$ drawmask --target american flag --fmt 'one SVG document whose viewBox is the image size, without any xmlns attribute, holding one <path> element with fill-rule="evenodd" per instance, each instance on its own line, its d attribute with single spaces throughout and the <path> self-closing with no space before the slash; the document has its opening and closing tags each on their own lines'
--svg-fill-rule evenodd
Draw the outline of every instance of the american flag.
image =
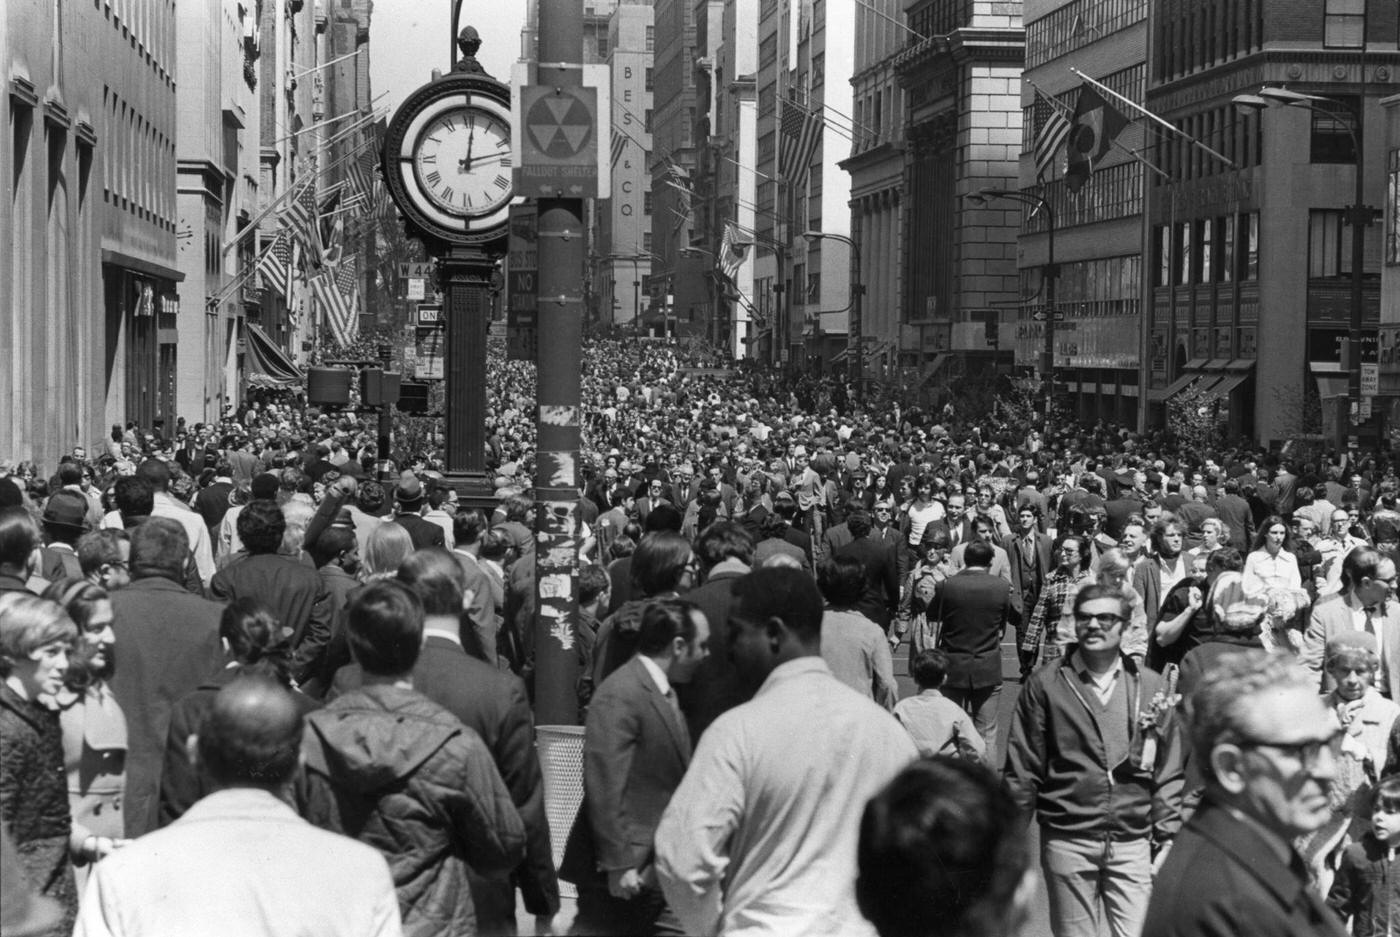
<svg viewBox="0 0 1400 937">
<path fill-rule="evenodd" d="M 795 186 L 801 186 L 805 181 L 812 159 L 821 140 L 823 121 L 819 112 L 810 111 L 793 101 L 784 100 L 782 104 L 778 161 L 779 174 Z"/>
<path fill-rule="evenodd" d="M 373 156 L 372 152 L 351 160 L 346 170 L 347 176 L 348 200 L 352 203 L 358 195 L 368 202 L 371 197 L 372 191 L 372 175 L 370 167 Z"/>
<path fill-rule="evenodd" d="M 722 236 L 719 257 L 719 264 L 722 274 L 732 281 L 736 280 L 738 271 L 745 260 L 751 241 L 739 231 L 733 222 L 726 222 Z"/>
<path fill-rule="evenodd" d="M 1044 179 L 1048 171 L 1052 169 L 1063 145 L 1071 130 L 1071 123 L 1062 112 L 1051 103 L 1045 103 L 1040 93 L 1036 91 L 1034 113 L 1041 118 L 1033 146 L 1033 152 L 1037 179 Z"/>
<path fill-rule="evenodd" d="M 291 297 L 294 272 L 291 241 L 285 232 L 278 232 L 269 247 L 263 251 L 257 265 L 265 287 L 278 290 L 285 299 Z"/>
<path fill-rule="evenodd" d="M 312 291 L 324 314 L 324 320 L 335 342 L 343 348 L 353 343 L 357 329 L 356 317 L 346 297 L 341 291 L 337 283 L 337 277 L 329 270 L 325 270 L 311 278 Z"/>
<path fill-rule="evenodd" d="M 611 166 L 616 167 L 622 156 L 625 151 L 628 141 L 628 137 L 623 133 L 613 129 L 611 137 Z"/>
<path fill-rule="evenodd" d="M 308 180 L 291 202 L 279 215 L 282 222 L 303 245 L 311 257 L 320 257 L 321 253 L 319 233 L 317 223 L 317 205 L 313 187 Z"/>
</svg>

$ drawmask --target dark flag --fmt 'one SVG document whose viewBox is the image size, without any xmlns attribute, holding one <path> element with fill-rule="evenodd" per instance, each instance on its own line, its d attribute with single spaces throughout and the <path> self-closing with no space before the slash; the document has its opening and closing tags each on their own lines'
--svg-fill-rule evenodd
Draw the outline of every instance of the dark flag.
<svg viewBox="0 0 1400 937">
<path fill-rule="evenodd" d="M 1081 189 L 1117 137 L 1129 123 L 1125 115 L 1106 102 L 1095 88 L 1086 84 L 1079 92 L 1067 145 L 1068 159 L 1066 182 L 1071 192 Z"/>
</svg>

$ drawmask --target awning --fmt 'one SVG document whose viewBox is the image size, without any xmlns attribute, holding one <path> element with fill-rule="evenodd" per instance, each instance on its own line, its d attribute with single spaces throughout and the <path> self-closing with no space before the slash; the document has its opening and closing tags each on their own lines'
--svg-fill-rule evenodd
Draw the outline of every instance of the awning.
<svg viewBox="0 0 1400 937">
<path fill-rule="evenodd" d="M 303 384 L 305 376 L 286 353 L 257 325 L 246 323 L 246 379 L 250 385 L 284 387 Z"/>
<path fill-rule="evenodd" d="M 847 358 L 849 350 L 849 346 L 844 348 L 837 354 L 830 359 L 831 363 L 841 362 Z"/>
<path fill-rule="evenodd" d="M 1225 369 L 1229 371 L 1249 371 L 1253 369 L 1256 363 L 1256 359 L 1248 358 L 1231 359 L 1225 366 Z"/>
<path fill-rule="evenodd" d="M 1230 394 L 1250 377 L 1250 372 L 1235 373 L 1227 373 L 1213 388 L 1213 392 L 1226 396 Z"/>
<path fill-rule="evenodd" d="M 1343 397 L 1347 396 L 1349 376 L 1345 374 L 1336 375 L 1332 374 L 1313 374 L 1314 378 L 1317 382 L 1320 398 L 1325 399 Z"/>
<path fill-rule="evenodd" d="M 758 330 L 753 334 L 745 338 L 745 341 L 749 343 L 756 343 L 761 341 L 772 333 L 772 328 L 764 328 Z"/>
<path fill-rule="evenodd" d="M 866 351 L 864 356 L 867 362 L 871 359 L 879 356 L 893 346 L 893 342 L 878 342 L 873 345 L 870 350 Z"/>
<path fill-rule="evenodd" d="M 1177 395 L 1193 382 L 1201 377 L 1200 373 L 1188 372 L 1183 374 L 1165 388 L 1149 390 L 1149 399 L 1157 401 L 1166 401 Z"/>
<path fill-rule="evenodd" d="M 1194 358 L 1187 361 L 1183 367 L 1183 371 L 1198 371 L 1204 368 L 1209 361 L 1204 358 Z"/>
</svg>

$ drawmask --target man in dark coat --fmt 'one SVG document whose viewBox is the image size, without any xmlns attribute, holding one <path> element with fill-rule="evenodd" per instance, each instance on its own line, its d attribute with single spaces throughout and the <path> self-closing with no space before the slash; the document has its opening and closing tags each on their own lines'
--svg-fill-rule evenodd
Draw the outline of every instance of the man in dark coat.
<svg viewBox="0 0 1400 937">
<path fill-rule="evenodd" d="M 293 659 L 292 675 L 300 682 L 317 675 L 331 635 L 331 603 L 328 591 L 315 569 L 296 558 L 279 554 L 286 528 L 285 517 L 275 501 L 260 499 L 249 502 L 237 516 L 237 530 L 248 556 L 229 565 L 214 576 L 210 584 L 210 597 L 226 601 L 244 597 L 255 598 L 270 608 L 289 636 Z"/>
<path fill-rule="evenodd" d="M 183 586 L 189 543 L 183 527 L 173 520 L 152 517 L 131 530 L 130 570 L 133 582 L 111 594 L 114 638 L 124 649 L 109 684 L 126 717 L 128 729 L 125 798 L 125 831 L 129 839 L 156 829 L 161 771 L 172 706 L 225 664 L 218 629 L 224 605 L 189 593 Z"/>
<path fill-rule="evenodd" d="M 1214 506 L 1217 516 L 1228 525 L 1229 533 L 1228 544 L 1245 555 L 1248 551 L 1253 538 L 1254 530 L 1253 515 L 1250 505 L 1241 494 L 1241 487 L 1238 479 L 1230 478 L 1225 481 L 1221 494 L 1216 500 Z"/>
<path fill-rule="evenodd" d="M 684 599 L 694 603 L 705 615 L 713 638 L 711 643 L 717 652 L 709 655 L 699 664 L 689 682 L 678 688 L 681 707 L 686 716 L 691 739 L 697 743 L 705 729 L 722 713 L 748 700 L 751 696 L 742 686 L 733 662 L 721 649 L 727 647 L 730 612 L 734 603 L 732 589 L 734 582 L 751 572 L 755 546 L 753 538 L 741 524 L 733 521 L 718 521 L 702 532 L 695 545 L 696 553 L 704 571 L 704 583 L 684 594 Z"/>
<path fill-rule="evenodd" d="M 1032 504 L 1026 504 L 1017 509 L 1018 532 L 1002 539 L 1002 547 L 1008 557 L 1014 594 L 1019 598 L 1023 610 L 1034 609 L 1042 587 L 1054 566 L 1051 538 L 1040 530 L 1040 516 Z"/>
<path fill-rule="evenodd" d="M 899 601 L 899 586 L 894 549 L 871 536 L 872 524 L 870 516 L 863 509 L 852 514 L 846 521 L 854 540 L 836 550 L 836 556 L 847 557 L 860 561 L 864 569 L 864 589 L 854 608 L 887 631 Z"/>
<path fill-rule="evenodd" d="M 669 912 L 652 872 L 655 830 L 689 763 L 692 745 L 671 681 L 685 682 L 707 653 L 710 634 L 706 619 L 677 602 L 651 604 L 644 612 L 639 633 L 638 654 L 604 680 L 590 703 L 584 742 L 584 803 L 568 841 L 560 874 L 579 885 L 579 903 L 574 932 L 582 935 L 679 933 L 679 924 Z"/>
<path fill-rule="evenodd" d="M 1306 865 L 1292 844 L 1296 838 L 1321 828 L 1331 817 L 1330 791 L 1337 775 L 1341 733 L 1312 676 L 1294 664 L 1291 654 L 1251 651 L 1223 657 L 1198 685 L 1191 698 L 1193 760 L 1206 777 L 1206 792 L 1199 808 L 1181 830 L 1155 877 L 1142 937 L 1197 937 L 1216 934 L 1237 937 L 1343 937 L 1343 924 L 1311 886 Z"/>
<path fill-rule="evenodd" d="M 424 641 L 411 675 L 414 689 L 458 718 L 484 741 L 522 819 L 526 836 L 526 859 L 513 870 L 484 876 L 468 868 L 479 935 L 515 934 L 515 884 L 520 887 L 526 909 L 537 918 L 537 925 L 547 925 L 559 909 L 559 894 L 544 803 L 543 779 L 535 747 L 533 718 L 521 679 L 488 664 L 464 650 L 463 633 L 471 627 L 461 619 L 465 575 L 455 555 L 436 549 L 414 552 L 401 567 L 400 580 L 410 586 L 424 604 Z M 336 691 L 343 693 L 363 685 L 363 671 L 353 663 L 336 674 Z"/>
<path fill-rule="evenodd" d="M 987 745 L 987 764 L 997 764 L 997 720 L 999 699 L 1003 681 L 1000 643 L 1007 624 L 1017 625 L 1021 617 L 1021 606 L 1010 582 L 989 572 L 994 554 L 992 544 L 977 540 L 967 545 L 964 555 L 965 569 L 938 584 L 929 614 L 930 619 L 943 622 L 939 645 L 949 655 L 949 667 L 942 694 L 968 711 Z"/>
<path fill-rule="evenodd" d="M 405 528 L 410 535 L 415 550 L 431 546 L 445 546 L 445 533 L 439 525 L 424 519 L 421 515 L 425 502 L 424 490 L 416 478 L 407 475 L 395 488 L 394 495 L 397 510 L 394 522 Z"/>
</svg>

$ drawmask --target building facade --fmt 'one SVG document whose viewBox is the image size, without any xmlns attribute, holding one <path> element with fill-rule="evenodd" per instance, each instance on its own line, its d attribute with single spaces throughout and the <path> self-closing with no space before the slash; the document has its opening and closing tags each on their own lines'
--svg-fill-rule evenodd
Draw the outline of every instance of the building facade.
<svg viewBox="0 0 1400 937">
<path fill-rule="evenodd" d="M 648 307 L 652 261 L 643 244 L 652 237 L 653 192 L 649 161 L 652 143 L 649 123 L 652 113 L 654 22 L 650 3 L 623 3 L 612 13 L 607 45 L 611 77 L 612 124 L 611 199 L 598 203 L 598 236 L 594 244 L 594 265 L 599 302 L 599 320 L 605 326 L 640 327 L 642 312 Z"/>
<path fill-rule="evenodd" d="M 895 57 L 894 68 L 907 102 L 904 186 L 902 364 L 914 371 L 912 385 L 938 399 L 957 387 L 969 393 L 1011 366 L 1010 313 L 1021 295 L 1016 256 L 1017 205 L 973 205 L 968 198 L 984 188 L 1016 189 L 1022 138 L 1021 85 L 1025 45 L 1021 4 L 981 0 L 922 0 L 907 4 L 907 47 Z"/>
<path fill-rule="evenodd" d="M 1014 209 L 1021 229 L 1019 259 L 1021 296 L 1013 341 L 1017 366 L 1039 370 L 1044 347 L 1050 284 L 1047 274 L 1053 234 L 1054 265 L 1053 376 L 1060 390 L 1056 397 L 1075 419 L 1105 419 L 1128 427 L 1137 425 L 1140 349 L 1143 320 L 1141 312 L 1145 175 L 1152 173 L 1142 155 L 1146 131 L 1127 106 L 1116 106 L 1129 122 L 1077 192 L 1066 177 L 1066 159 L 1063 147 L 1043 176 L 1038 177 L 1033 145 L 1053 113 L 1072 118 L 1083 81 L 1069 70 L 1072 66 L 1139 105 L 1144 103 L 1149 0 L 1026 0 L 1024 7 L 1026 38 L 1025 82 L 1021 90 L 1022 130 L 1018 188 L 1027 202 L 1043 199 L 1049 211 L 1003 201 L 996 206 Z"/>
<path fill-rule="evenodd" d="M 854 115 L 851 154 L 840 165 L 850 176 L 850 235 L 861 251 L 861 317 L 862 361 L 855 365 L 866 378 L 887 382 L 897 379 L 902 331 L 902 235 L 905 93 L 895 72 L 894 59 L 907 45 L 909 27 L 903 26 L 903 0 L 873 0 L 856 10 L 854 73 L 851 79 Z"/>
<path fill-rule="evenodd" d="M 188 238 L 176 221 L 176 37 L 174 4 L 166 0 L 139 0 L 62 5 L 34 0 L 11 0 L 0 9 L 0 66 L 6 82 L 0 113 L 8 138 L 0 151 L 0 176 L 9 182 L 0 216 L 0 281 L 7 296 L 0 313 L 0 445 L 7 457 L 33 459 L 50 467 L 75 445 L 95 446 L 112 423 L 173 417 L 173 363 L 168 352 L 180 318 L 201 313 L 196 303 L 182 313 L 177 244 L 187 249 Z"/>
<path fill-rule="evenodd" d="M 1161 422 L 1167 400 L 1187 387 L 1206 387 L 1215 398 L 1228 433 L 1276 443 L 1305 434 L 1377 436 L 1382 430 L 1380 415 L 1358 412 L 1359 425 L 1346 426 L 1347 362 L 1344 351 L 1351 313 L 1351 229 L 1342 212 L 1353 203 L 1359 160 L 1353 139 L 1360 130 L 1363 204 L 1379 209 L 1385 203 L 1388 155 L 1382 101 L 1400 87 L 1396 4 L 1306 0 L 1215 0 L 1206 4 L 1163 0 L 1152 4 L 1146 106 L 1224 156 L 1218 159 L 1175 135 L 1156 139 L 1154 161 L 1169 178 L 1154 177 L 1148 188 L 1144 261 L 1148 283 L 1147 366 L 1143 369 L 1149 422 Z M 1377 362 L 1384 228 L 1371 224 L 1364 233 L 1362 364 Z M 1292 91 L 1323 96 L 1341 107 L 1337 113 L 1291 107 L 1244 108 L 1234 96 L 1284 84 Z"/>
</svg>

